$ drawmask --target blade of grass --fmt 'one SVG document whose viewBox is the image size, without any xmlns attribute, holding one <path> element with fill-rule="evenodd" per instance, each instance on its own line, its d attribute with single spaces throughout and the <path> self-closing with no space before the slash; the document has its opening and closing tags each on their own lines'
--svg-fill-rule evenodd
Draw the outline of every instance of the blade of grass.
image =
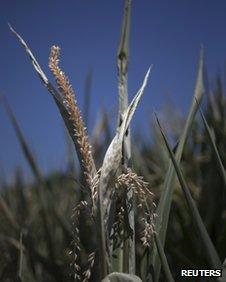
<svg viewBox="0 0 226 282">
<path fill-rule="evenodd" d="M 15 115 L 12 110 L 6 98 L 6 96 L 1 93 L 1 99 L 3 103 L 3 105 L 10 119 L 12 125 L 15 131 L 21 147 L 24 154 L 31 168 L 33 174 L 36 179 L 40 182 L 44 181 L 42 180 L 40 172 L 36 164 L 35 159 L 33 156 L 31 151 L 26 141 L 18 122 Z"/>
<path fill-rule="evenodd" d="M 33 174 L 39 185 L 39 189 L 35 189 L 36 194 L 40 201 L 41 205 L 41 216 L 43 221 L 43 225 L 46 233 L 47 242 L 50 254 L 53 259 L 54 255 L 54 248 L 50 229 L 49 214 L 50 210 L 60 224 L 67 238 L 71 238 L 71 233 L 70 224 L 62 217 L 58 214 L 53 206 L 46 202 L 46 195 L 45 191 L 47 190 L 45 181 L 41 173 L 37 163 L 27 142 L 23 134 L 15 115 L 12 110 L 5 96 L 1 93 L 2 102 L 8 114 L 11 121 L 13 127 L 15 131 L 26 160 L 27 160 L 28 164 L 30 167 Z"/>
<path fill-rule="evenodd" d="M 40 201 L 41 205 L 41 214 L 46 234 L 46 237 L 50 256 L 54 259 L 54 247 L 52 243 L 52 238 L 51 233 L 49 227 L 50 226 L 48 218 L 48 212 L 47 205 L 44 193 L 44 186 L 43 184 L 44 182 L 41 176 L 41 174 L 37 165 L 36 164 L 35 159 L 27 143 L 17 120 L 6 98 L 6 97 L 1 94 L 2 98 L 3 97 L 2 101 L 11 121 L 13 127 L 15 131 L 21 147 L 25 157 L 29 164 L 33 173 L 39 184 L 40 189 L 35 189 L 35 191 Z"/>
<path fill-rule="evenodd" d="M 166 281 L 171 282 L 175 281 L 174 280 L 169 267 L 167 259 L 162 246 L 160 239 L 159 239 L 157 234 L 154 234 L 154 239 L 158 252 L 161 262 L 163 269 L 165 275 Z"/>
<path fill-rule="evenodd" d="M 216 250 L 209 236 L 205 226 L 200 215 L 196 205 L 192 197 L 189 189 L 180 168 L 178 162 L 175 157 L 170 147 L 164 132 L 156 115 L 156 118 L 161 134 L 170 157 L 172 161 L 177 174 L 178 179 L 185 197 L 188 208 L 199 235 L 201 244 L 203 244 L 203 249 L 212 268 L 216 269 L 221 267 L 221 262 Z"/>
<path fill-rule="evenodd" d="M 19 266 L 18 275 L 22 282 L 23 265 L 23 234 L 21 230 L 20 235 L 20 251 L 19 262 Z"/>
<path fill-rule="evenodd" d="M 215 159 L 222 177 L 222 181 L 223 179 L 225 190 L 226 188 L 226 174 L 221 158 L 216 145 L 214 138 L 213 133 L 210 128 L 204 115 L 201 109 L 199 109 L 199 111 L 201 115 L 206 131 L 210 142 L 211 147 L 213 151 Z"/>
<path fill-rule="evenodd" d="M 222 268 L 222 278 L 221 282 L 226 282 L 226 260 L 225 258 Z"/>
<path fill-rule="evenodd" d="M 157 208 L 156 227 L 156 231 L 159 235 L 160 240 L 163 246 L 164 247 L 170 211 L 174 186 L 175 174 L 175 170 L 173 165 L 171 161 L 170 162 L 169 167 L 165 178 L 163 186 L 163 191 Z M 198 104 L 200 104 L 204 91 L 203 78 L 203 50 L 201 49 L 200 59 L 199 63 L 197 80 L 195 90 L 194 96 L 184 128 L 178 146 L 176 150 L 176 159 L 179 164 L 180 162 L 184 147 L 198 109 L 198 106 L 196 100 L 198 101 Z M 156 281 L 158 281 L 161 267 L 161 264 L 157 253 L 157 249 L 154 248 L 151 259 L 154 270 Z"/>
<path fill-rule="evenodd" d="M 26 247 L 26 251 L 31 257 L 35 257 L 35 261 L 36 259 L 43 267 L 48 273 L 54 277 L 56 281 L 60 282 L 63 281 L 61 265 L 44 256 L 35 249 L 36 245 L 34 242 L 33 237 L 32 239 L 31 234 L 27 233 L 23 238 L 23 242 L 22 247 L 23 251 Z M 11 237 L 0 234 L 0 241 L 4 241 L 8 243 L 14 247 L 17 251 L 20 250 L 21 245 L 19 241 L 18 240 Z M 23 229 L 20 225 L 19 230 Z"/>
<path fill-rule="evenodd" d="M 11 226 L 17 233 L 19 230 L 19 226 L 17 222 L 13 213 L 8 205 L 2 196 L 0 194 L 0 208 L 2 211 L 4 215 L 8 221 L 11 225 Z"/>
</svg>

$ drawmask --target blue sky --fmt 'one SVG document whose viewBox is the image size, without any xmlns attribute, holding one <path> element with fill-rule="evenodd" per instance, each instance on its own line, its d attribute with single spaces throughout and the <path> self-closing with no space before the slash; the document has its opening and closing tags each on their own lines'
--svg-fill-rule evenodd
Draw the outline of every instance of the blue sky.
<svg viewBox="0 0 226 282">
<path fill-rule="evenodd" d="M 76 92 L 79 105 L 83 105 L 84 82 L 89 69 L 93 68 L 92 101 L 91 123 L 89 129 L 90 133 L 101 106 L 109 111 L 117 112 L 117 87 L 116 54 L 118 46 L 124 2 L 120 0 L 80 0 L 60 1 L 2 0 L 0 6 L 0 52 L 1 56 L 0 73 L 0 90 L 4 92 L 15 112 L 25 135 L 35 154 L 43 171 L 65 167 L 65 142 L 63 126 L 60 117 L 53 101 L 35 73 L 24 51 L 9 30 L 8 21 L 26 41 L 49 77 L 53 78 L 48 69 L 48 57 L 51 46 L 55 44 L 61 46 L 61 66 L 69 77 Z M 222 0 L 215 1 L 207 0 L 173 0 L 169 1 L 133 0 L 132 5 L 131 40 L 129 74 L 129 92 L 130 98 L 135 94 L 140 85 L 144 75 L 150 64 L 154 65 L 148 87 L 136 115 L 134 125 L 138 126 L 145 121 L 146 125 L 154 109 L 160 110 L 167 102 L 167 95 L 173 100 L 177 109 L 185 113 L 188 108 L 194 88 L 200 45 L 204 44 L 206 65 L 210 78 L 214 78 L 216 74 L 223 71 L 226 59 L 226 2 Z M 9 121 L 2 107 L 0 107 L 0 169 L 7 175 L 12 174 L 16 166 L 21 165 L 26 172 L 28 170 Z"/>
</svg>

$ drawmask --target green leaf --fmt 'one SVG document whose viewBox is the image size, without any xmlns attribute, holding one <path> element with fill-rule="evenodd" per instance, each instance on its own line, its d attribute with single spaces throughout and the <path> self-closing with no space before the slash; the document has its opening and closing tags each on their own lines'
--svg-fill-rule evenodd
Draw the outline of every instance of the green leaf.
<svg viewBox="0 0 226 282">
<path fill-rule="evenodd" d="M 21 230 L 20 235 L 20 243 L 19 248 L 20 248 L 19 263 L 18 276 L 21 280 L 22 282 L 23 278 L 22 280 L 23 270 L 23 234 Z"/>
<path fill-rule="evenodd" d="M 160 240 L 163 246 L 164 247 L 170 211 L 174 186 L 175 174 L 175 170 L 171 161 L 165 178 L 163 186 L 163 190 L 157 209 L 157 214 L 155 226 L 156 226 L 156 230 L 159 235 Z M 203 50 L 201 49 L 200 59 L 199 64 L 197 80 L 193 99 L 186 122 L 176 150 L 176 159 L 179 164 L 180 162 L 185 144 L 189 134 L 198 109 L 198 104 L 200 104 L 204 92 L 203 77 Z M 151 259 L 154 270 L 156 281 L 158 281 L 161 267 L 161 265 L 156 248 L 154 248 Z"/>
<path fill-rule="evenodd" d="M 208 136 L 210 141 L 210 144 L 214 154 L 215 159 L 222 177 L 224 184 L 225 190 L 226 188 L 226 174 L 221 158 L 216 145 L 214 137 L 214 132 L 212 132 L 203 113 L 200 108 L 200 110 L 199 110 Z"/>
<path fill-rule="evenodd" d="M 166 256 L 164 252 L 164 250 L 157 234 L 154 234 L 154 239 L 159 255 L 163 269 L 165 275 L 166 281 L 171 282 L 175 281 L 174 280 L 170 270 Z"/>
<path fill-rule="evenodd" d="M 20 227 L 18 224 L 16 219 L 12 211 L 0 193 L 0 209 L 3 214 L 8 221 L 11 225 L 12 228 L 17 232 L 19 231 Z"/>
<path fill-rule="evenodd" d="M 177 174 L 177 176 L 179 181 L 186 200 L 191 216 L 196 227 L 199 235 L 201 244 L 203 244 L 203 250 L 206 254 L 208 260 L 212 268 L 216 269 L 221 267 L 221 262 L 216 250 L 209 236 L 205 226 L 200 215 L 196 205 L 192 197 L 189 189 L 182 173 L 180 168 L 170 147 L 166 137 L 163 131 L 159 122 L 158 118 L 156 116 L 160 130 L 169 154 L 172 161 Z"/>
<path fill-rule="evenodd" d="M 71 238 L 70 224 L 58 213 L 52 204 L 46 202 L 46 197 L 47 185 L 42 175 L 36 160 L 28 143 L 22 131 L 19 123 L 16 117 L 5 96 L 1 94 L 3 104 L 8 115 L 10 119 L 12 125 L 14 129 L 21 148 L 25 158 L 36 180 L 39 185 L 39 189 L 34 189 L 40 201 L 42 207 L 41 214 L 46 232 L 47 241 L 49 246 L 50 252 L 54 253 L 53 252 L 52 239 L 51 240 L 52 235 L 49 227 L 50 225 L 49 220 L 50 216 L 49 214 L 50 210 L 58 221 L 64 232 L 67 237 Z"/>
<path fill-rule="evenodd" d="M 226 257 L 223 264 L 222 274 L 222 278 L 221 282 L 226 282 Z"/>
<path fill-rule="evenodd" d="M 8 114 L 17 137 L 23 153 L 29 165 L 34 176 L 37 180 L 39 184 L 39 189 L 35 189 L 35 193 L 36 192 L 39 199 L 42 207 L 41 212 L 44 228 L 45 228 L 46 240 L 49 250 L 49 252 L 52 258 L 54 258 L 54 248 L 52 240 L 52 235 L 50 229 L 50 224 L 49 219 L 50 219 L 48 211 L 48 206 L 45 195 L 44 185 L 44 181 L 41 174 L 31 150 L 30 149 L 28 144 L 23 134 L 19 124 L 9 104 L 6 99 L 7 98 L 3 96 L 3 98 L 4 106 Z"/>
</svg>

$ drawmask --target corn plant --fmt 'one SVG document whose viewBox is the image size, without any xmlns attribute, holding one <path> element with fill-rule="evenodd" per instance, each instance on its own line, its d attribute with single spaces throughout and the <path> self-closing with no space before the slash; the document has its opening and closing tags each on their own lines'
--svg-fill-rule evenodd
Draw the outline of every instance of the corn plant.
<svg viewBox="0 0 226 282">
<path fill-rule="evenodd" d="M 193 99 L 185 125 L 176 146 L 172 149 L 162 126 L 156 114 L 156 134 L 161 142 L 157 154 L 152 146 L 143 145 L 143 153 L 132 149 L 130 124 L 147 85 L 151 70 L 150 66 L 138 91 L 129 104 L 128 91 L 129 40 L 130 28 L 131 0 L 126 0 L 120 41 L 117 57 L 118 81 L 118 116 L 116 130 L 112 139 L 108 144 L 98 146 L 99 131 L 105 131 L 105 136 L 109 136 L 106 113 L 97 129 L 96 140 L 91 143 L 86 129 L 87 117 L 83 120 L 77 101 L 78 97 L 71 85 L 69 79 L 60 66 L 60 47 L 52 46 L 49 58 L 49 67 L 55 82 L 50 82 L 28 45 L 20 35 L 10 26 L 11 30 L 25 50 L 30 59 L 35 71 L 50 94 L 59 110 L 78 157 L 80 168 L 80 178 L 71 164 L 70 175 L 53 175 L 47 179 L 42 175 L 37 162 L 23 134 L 18 121 L 6 98 L 1 96 L 26 159 L 29 164 L 35 179 L 35 187 L 23 189 L 23 181 L 18 172 L 15 183 L 15 187 L 6 189 L 0 199 L 0 206 L 4 221 L 1 227 L 0 249 L 9 250 L 8 262 L 13 270 L 10 277 L 6 261 L 1 261 L 4 266 L 0 279 L 17 279 L 21 281 L 83 281 L 173 281 L 178 281 L 174 265 L 170 262 L 171 252 L 176 252 L 175 247 L 170 247 L 170 235 L 174 234 L 175 222 L 180 222 L 184 240 L 186 235 L 187 222 L 192 222 L 194 229 L 191 235 L 200 252 L 204 252 L 206 259 L 199 259 L 200 254 L 196 255 L 197 263 L 216 269 L 223 268 L 222 261 L 225 256 L 225 252 L 220 253 L 210 233 L 211 227 L 214 231 L 213 220 L 204 221 L 202 209 L 198 205 L 191 187 L 191 181 L 187 181 L 187 174 L 181 162 L 183 155 L 185 160 L 192 155 L 187 140 L 196 133 L 195 120 L 204 93 L 203 72 L 204 65 L 203 50 L 201 52 L 196 85 Z M 225 122 L 224 109 L 220 106 L 224 96 L 218 94 L 217 99 L 212 98 L 208 100 L 207 110 L 204 114 L 200 111 L 203 124 L 202 132 L 205 137 L 199 145 L 203 154 L 207 151 L 206 145 L 210 143 L 211 153 L 225 189 L 226 179 L 223 158 L 218 150 L 222 137 L 215 138 L 213 128 L 217 130 Z M 189 255 L 180 255 L 183 266 L 194 267 Z M 94 153 L 106 147 L 102 160 L 94 157 L 100 155 Z M 158 160 L 162 159 L 168 172 L 163 174 Z M 170 211 L 175 217 L 174 221 L 170 222 Z M 222 234 L 225 233 L 226 227 L 222 222 Z M 160 195 L 158 200 L 154 195 L 154 191 Z M 162 193 L 158 193 L 162 181 Z M 138 174 L 137 162 L 142 175 Z M 180 247 L 182 251 L 188 241 Z M 198 180 L 192 176 L 192 183 Z M 15 198 L 21 199 L 15 205 Z M 226 241 L 220 238 L 221 245 Z M 203 165 L 200 170 L 208 169 Z M 193 160 L 187 160 L 188 166 Z M 174 199 L 175 194 L 180 200 Z M 30 202 L 35 203 L 31 208 Z M 71 225 L 69 218 L 72 214 Z M 169 232 L 168 242 L 166 236 Z M 195 143 L 191 150 L 195 148 Z"/>
</svg>

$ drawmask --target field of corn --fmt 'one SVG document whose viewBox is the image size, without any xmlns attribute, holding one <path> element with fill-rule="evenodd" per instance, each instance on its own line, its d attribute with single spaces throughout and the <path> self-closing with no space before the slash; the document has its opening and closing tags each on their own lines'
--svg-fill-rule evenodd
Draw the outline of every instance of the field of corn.
<svg viewBox="0 0 226 282">
<path fill-rule="evenodd" d="M 35 181 L 28 184 L 20 170 L 16 171 L 14 185 L 8 185 L 1 181 L 0 194 L 0 282 L 21 281 L 154 281 L 226 281 L 226 174 L 225 170 L 226 156 L 226 99 L 221 79 L 217 79 L 213 89 L 205 90 L 204 65 L 204 53 L 201 48 L 197 74 L 197 79 L 194 83 L 194 93 L 189 112 L 179 118 L 168 112 L 163 119 L 168 120 L 167 124 L 158 118 L 158 113 L 154 113 L 153 118 L 150 122 L 150 142 L 130 131 L 130 126 L 147 84 L 152 78 L 152 65 L 148 70 L 138 92 L 128 101 L 128 87 L 129 37 L 131 1 L 126 0 L 119 47 L 117 55 L 118 77 L 118 118 L 115 122 L 115 132 L 111 131 L 110 120 L 107 112 L 103 112 L 92 136 L 88 136 L 85 123 L 89 113 L 80 111 L 77 104 L 79 96 L 70 84 L 69 79 L 61 68 L 59 59 L 60 47 L 52 46 L 49 58 L 49 68 L 54 76 L 48 78 L 23 38 L 9 25 L 10 30 L 24 50 L 31 63 L 31 71 L 35 71 L 58 108 L 68 131 L 68 169 L 66 173 L 57 172 L 44 176 L 16 117 L 7 100 L 7 95 L 1 94 L 1 102 L 7 113 L 16 135 L 25 159 L 29 165 Z M 223 278 L 218 278 L 181 279 L 180 274 L 181 269 L 223 269 Z M 73 156 L 74 149 L 78 157 L 78 166 Z"/>
</svg>

